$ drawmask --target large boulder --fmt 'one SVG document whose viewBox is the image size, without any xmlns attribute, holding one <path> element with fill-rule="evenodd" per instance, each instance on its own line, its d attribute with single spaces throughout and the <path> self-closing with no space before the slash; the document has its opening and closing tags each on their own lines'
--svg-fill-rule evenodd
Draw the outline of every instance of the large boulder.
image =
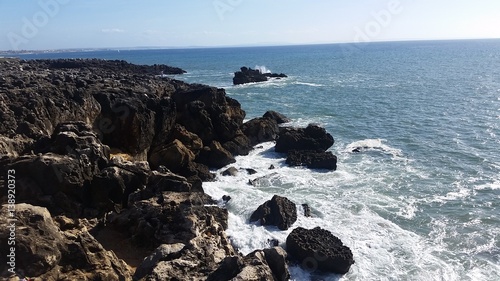
<svg viewBox="0 0 500 281">
<path fill-rule="evenodd" d="M 351 251 L 348 247 L 343 245 L 342 241 L 336 237 L 329 231 L 317 227 L 309 230 L 301 227 L 298 227 L 289 234 L 286 241 L 287 251 L 291 257 L 299 262 L 304 267 L 310 271 L 314 271 L 318 270 L 340 274 L 344 274 L 348 272 L 351 266 L 354 262 L 353 255 Z"/>
<path fill-rule="evenodd" d="M 287 155 L 286 164 L 293 166 L 305 166 L 311 169 L 321 169 L 336 170 L 337 166 L 337 158 L 332 152 L 328 151 L 324 152 L 324 151 L 298 150 L 290 150 Z"/>
<path fill-rule="evenodd" d="M 279 129 L 278 124 L 274 119 L 266 118 L 255 118 L 248 121 L 243 124 L 242 129 L 243 133 L 250 139 L 250 144 L 253 146 L 263 142 L 272 141 L 276 139 L 279 133 Z"/>
<path fill-rule="evenodd" d="M 295 203 L 284 197 L 281 197 L 275 194 L 272 199 L 266 202 L 257 208 L 257 210 L 253 212 L 250 218 L 250 222 L 259 221 L 263 225 L 273 225 L 278 227 L 279 229 L 284 230 L 288 229 L 297 219 L 297 212 Z"/>
<path fill-rule="evenodd" d="M 310 124 L 305 128 L 282 128 L 277 139 L 275 149 L 276 152 L 283 152 L 285 153 L 291 150 L 319 150 L 324 151 L 331 147 L 334 143 L 333 137 L 323 128 L 317 125 Z"/>
</svg>

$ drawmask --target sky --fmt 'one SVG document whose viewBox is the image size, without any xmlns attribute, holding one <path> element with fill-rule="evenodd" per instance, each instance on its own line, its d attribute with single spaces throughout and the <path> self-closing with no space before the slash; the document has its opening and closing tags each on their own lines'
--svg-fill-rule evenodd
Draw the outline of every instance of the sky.
<svg viewBox="0 0 500 281">
<path fill-rule="evenodd" d="M 500 38 L 500 0 L 347 0 L 343 1 L 323 0 L 140 0 L 0 0 L 0 50 L 35 50 L 85 48 L 181 47 L 276 45 L 418 40 L 492 38 Z"/>
</svg>

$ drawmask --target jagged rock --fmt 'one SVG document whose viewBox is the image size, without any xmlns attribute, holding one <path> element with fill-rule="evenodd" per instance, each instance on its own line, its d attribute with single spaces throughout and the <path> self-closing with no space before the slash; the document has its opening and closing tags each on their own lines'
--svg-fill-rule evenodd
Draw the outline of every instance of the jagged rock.
<svg viewBox="0 0 500 281">
<path fill-rule="evenodd" d="M 275 149 L 276 152 L 287 152 L 291 150 L 319 150 L 324 151 L 331 147 L 334 143 L 334 139 L 325 129 L 318 126 L 310 124 L 305 128 L 282 128 L 277 139 Z"/>
<path fill-rule="evenodd" d="M 275 167 L 272 163 L 268 169 L 273 170 L 271 169 L 275 169 Z"/>
<path fill-rule="evenodd" d="M 27 204 L 16 204 L 16 250 L 16 272 L 21 276 L 28 276 L 42 280 L 130 280 L 132 276 L 128 267 L 123 261 L 118 259 L 114 253 L 105 250 L 85 228 L 62 232 L 54 222 L 47 209 Z M 3 241 L 7 241 L 8 234 L 8 207 L 4 205 L 0 219 L 0 236 Z M 7 243 L 1 243 L 0 248 L 2 253 L 7 253 Z M 5 272 L 7 264 L 3 262 L 0 266 L 0 271 Z M 78 224 L 66 224 L 66 228 L 73 228 Z"/>
<path fill-rule="evenodd" d="M 135 197 L 131 194 L 131 201 L 129 209 L 109 215 L 109 223 L 120 229 L 124 229 L 132 235 L 134 243 L 149 247 L 158 247 L 163 244 L 172 244 L 181 243 L 185 245 L 182 250 L 167 254 L 155 253 L 147 259 L 151 262 L 141 267 L 140 271 L 136 273 L 136 277 L 141 277 L 141 280 L 163 280 L 176 278 L 180 280 L 204 280 L 209 273 L 215 270 L 220 262 L 228 256 L 236 254 L 223 230 L 227 227 L 227 210 L 214 206 L 205 206 L 216 203 L 208 195 L 196 193 L 162 192 L 144 200 L 147 194 L 141 191 Z M 155 265 L 152 260 L 159 260 Z"/>
<path fill-rule="evenodd" d="M 172 138 L 181 141 L 184 145 L 185 146 L 194 153 L 196 154 L 197 152 L 203 148 L 203 143 L 201 139 L 195 134 L 186 130 L 182 125 L 176 124 L 173 130 L 172 134 Z"/>
<path fill-rule="evenodd" d="M 238 174 L 238 170 L 234 167 L 232 166 L 230 167 L 221 173 L 224 176 L 236 176 Z"/>
<path fill-rule="evenodd" d="M 229 257 L 225 258 L 217 269 L 208 276 L 207 281 L 253 281 L 251 280 L 258 281 L 264 280 L 275 281 L 282 281 L 289 280 L 290 276 L 286 262 L 287 253 L 280 247 L 269 248 L 271 249 L 258 250 L 253 252 L 244 257 Z"/>
<path fill-rule="evenodd" d="M 245 116 L 245 112 L 241 109 L 241 105 L 235 100 L 226 96 L 225 91 L 221 89 L 199 85 L 198 88 L 193 88 L 187 91 L 180 91 L 173 94 L 172 97 L 177 106 L 177 122 L 182 125 L 189 131 L 199 136 L 205 145 L 215 140 L 222 143 L 232 140 L 236 136 Z"/>
<path fill-rule="evenodd" d="M 295 203 L 294 203 L 286 198 L 274 195 L 272 199 L 259 206 L 257 210 L 253 212 L 250 218 L 250 222 L 259 221 L 263 225 L 273 225 L 278 227 L 279 229 L 284 230 L 288 229 L 297 219 L 297 212 Z"/>
<path fill-rule="evenodd" d="M 337 166 L 337 158 L 332 152 L 328 151 L 324 152 L 322 151 L 300 150 L 290 150 L 287 154 L 286 164 L 293 166 L 305 166 L 311 169 L 321 169 L 336 170 Z"/>
<path fill-rule="evenodd" d="M 304 216 L 307 217 L 311 217 L 311 209 L 308 204 L 302 204 L 303 209 L 304 213 Z"/>
<path fill-rule="evenodd" d="M 262 73 L 259 69 L 255 70 L 247 67 L 242 67 L 239 69 L 241 70 L 234 73 L 233 84 L 236 85 L 255 82 L 261 82 L 268 81 L 268 77 L 278 78 L 282 78 L 287 77 L 285 74 L 281 73 L 282 74 L 270 73 Z"/>
<path fill-rule="evenodd" d="M 291 232 L 287 238 L 286 243 L 289 255 L 300 262 L 307 270 L 312 271 L 318 270 L 342 274 L 347 273 L 354 262 L 353 256 L 351 250 L 347 247 L 343 245 L 342 241 L 330 232 L 319 227 L 310 230 L 299 227 Z"/>
<path fill-rule="evenodd" d="M 89 125 L 83 122 L 68 122 L 57 125 L 51 138 L 40 142 L 36 145 L 35 150 L 40 155 L 31 155 L 23 156 L 11 161 L 7 166 L 11 169 L 24 171 L 24 175 L 20 180 L 17 187 L 20 192 L 17 202 L 26 202 L 46 207 L 55 214 L 63 212 L 75 215 L 82 215 L 84 208 L 89 207 L 104 212 L 113 209 L 113 204 L 122 205 L 124 196 L 135 182 L 123 181 L 127 173 L 117 168 L 106 168 L 109 164 L 110 150 L 108 146 L 102 144 Z M 113 178 L 106 183 L 105 178 Z M 90 184 L 101 181 L 101 184 Z"/>
<path fill-rule="evenodd" d="M 189 149 L 179 140 L 175 139 L 175 140 L 163 147 L 155 151 L 151 152 L 149 158 L 149 162 L 153 168 L 157 167 L 161 165 L 166 167 L 166 168 L 176 172 L 187 166 L 191 162 L 195 159 L 195 154 Z"/>
<path fill-rule="evenodd" d="M 117 92 L 111 91 L 107 92 L 104 91 L 94 94 L 95 99 L 98 101 L 101 107 L 101 113 L 95 122 L 94 127 L 99 133 L 104 143 L 110 146 L 135 156 L 137 155 L 145 161 L 145 155 L 152 143 L 155 135 L 156 123 L 156 112 L 148 107 L 147 103 L 150 98 L 141 94 L 136 94 L 132 92 Z M 172 118 L 172 121 L 176 118 Z"/>
<path fill-rule="evenodd" d="M 163 244 L 158 247 L 151 255 L 145 258 L 141 264 L 136 270 L 133 277 L 136 281 L 144 277 L 155 268 L 160 261 L 169 260 L 174 259 L 180 257 L 180 251 L 184 249 L 186 245 L 182 243 L 178 243 L 174 244 Z"/>
<path fill-rule="evenodd" d="M 275 111 L 267 111 L 263 116 L 263 118 L 268 118 L 276 121 L 278 123 L 276 124 L 281 124 L 290 122 L 291 120 L 284 115 Z"/>
<path fill-rule="evenodd" d="M 212 141 L 209 147 L 204 147 L 204 148 L 196 159 L 197 162 L 204 164 L 210 167 L 221 168 L 232 163 L 236 162 L 232 154 L 222 147 L 220 143 L 216 141 Z"/>
<path fill-rule="evenodd" d="M 186 178 L 177 175 L 172 173 L 161 173 L 154 170 L 149 178 L 148 184 L 148 188 L 151 192 L 156 193 L 165 191 L 184 192 L 192 192 L 192 185 L 188 182 Z"/>
<path fill-rule="evenodd" d="M 224 143 L 223 142 L 223 147 L 232 154 L 235 155 L 248 155 L 248 153 L 252 150 L 252 146 L 248 137 L 244 135 L 242 131 L 240 130 L 239 129 L 235 137 L 231 140 Z"/>
<path fill-rule="evenodd" d="M 276 139 L 279 133 L 279 128 L 277 123 L 274 119 L 264 118 L 255 118 L 243 124 L 242 129 L 243 133 L 249 138 L 252 146 L 263 142 L 272 141 Z"/>
</svg>

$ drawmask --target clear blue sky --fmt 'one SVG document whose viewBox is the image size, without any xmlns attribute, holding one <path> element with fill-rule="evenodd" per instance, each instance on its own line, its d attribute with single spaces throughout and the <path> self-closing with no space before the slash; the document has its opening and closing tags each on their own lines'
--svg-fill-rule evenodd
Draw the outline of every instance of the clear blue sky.
<svg viewBox="0 0 500 281">
<path fill-rule="evenodd" d="M 322 0 L 140 0 L 0 0 L 0 50 L 21 49 L 104 48 L 149 46 L 168 47 L 248 45 L 296 44 L 373 41 L 479 38 L 500 38 L 500 0 L 348 0 L 344 1 Z"/>
</svg>

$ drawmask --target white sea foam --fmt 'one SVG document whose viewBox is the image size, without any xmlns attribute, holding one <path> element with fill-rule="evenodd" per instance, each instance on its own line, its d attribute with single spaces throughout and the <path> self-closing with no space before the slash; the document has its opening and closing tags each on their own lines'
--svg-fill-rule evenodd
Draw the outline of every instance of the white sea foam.
<svg viewBox="0 0 500 281">
<path fill-rule="evenodd" d="M 412 232 L 402 228 L 392 221 L 382 217 L 375 211 L 377 204 L 381 208 L 397 208 L 396 214 L 407 219 L 412 219 L 418 211 L 418 201 L 412 198 L 392 199 L 370 190 L 369 182 L 375 179 L 360 179 L 353 168 L 342 166 L 334 172 L 312 171 L 304 168 L 290 167 L 284 164 L 283 154 L 275 153 L 273 149 L 274 143 L 268 142 L 263 144 L 246 156 L 239 156 L 233 166 L 239 170 L 237 176 L 221 176 L 220 174 L 225 168 L 216 171 L 218 175 L 217 181 L 203 184 L 205 191 L 216 199 L 228 194 L 232 197 L 227 206 L 229 213 L 229 227 L 227 232 L 231 240 L 241 253 L 245 254 L 269 246 L 269 239 L 277 239 L 284 248 L 287 235 L 296 227 L 312 228 L 319 226 L 330 231 L 341 239 L 353 252 L 356 262 L 349 273 L 342 277 L 335 275 L 313 275 L 298 266 L 291 266 L 292 280 L 410 280 L 417 275 L 420 280 L 458 280 L 460 275 L 455 265 L 448 263 L 440 257 L 442 239 L 435 244 Z M 251 214 L 259 205 L 270 199 L 275 194 L 285 196 L 297 204 L 298 220 L 288 231 L 281 231 L 275 227 L 265 227 L 247 221 Z M 307 203 L 312 208 L 313 218 L 303 217 L 301 203 Z M 359 144 L 370 144 L 378 148 L 383 146 L 385 151 L 394 150 L 378 141 L 368 141 Z M 256 186 L 249 185 L 247 181 L 263 177 L 263 181 Z M 249 176 L 245 168 L 255 169 L 257 173 Z M 274 165 L 275 169 L 269 170 L 269 165 Z M 374 272 L 383 277 L 374 277 Z"/>
<path fill-rule="evenodd" d="M 298 85 L 304 85 L 314 87 L 323 87 L 326 85 L 316 83 L 306 82 L 295 81 L 294 83 L 293 81 L 293 84 Z"/>
<path fill-rule="evenodd" d="M 257 65 L 256 64 L 255 69 L 260 71 L 260 72 L 264 74 L 265 73 L 272 73 L 271 70 L 267 69 L 266 66 L 261 66 Z"/>
<path fill-rule="evenodd" d="M 357 151 L 364 151 L 362 150 L 373 151 L 377 150 L 379 151 L 386 152 L 396 157 L 397 156 L 399 157 L 403 155 L 402 151 L 399 149 L 391 147 L 383 143 L 387 140 L 379 139 L 363 139 L 365 140 L 361 140 L 350 143 L 346 148 L 346 151 L 350 152 Z"/>
</svg>

